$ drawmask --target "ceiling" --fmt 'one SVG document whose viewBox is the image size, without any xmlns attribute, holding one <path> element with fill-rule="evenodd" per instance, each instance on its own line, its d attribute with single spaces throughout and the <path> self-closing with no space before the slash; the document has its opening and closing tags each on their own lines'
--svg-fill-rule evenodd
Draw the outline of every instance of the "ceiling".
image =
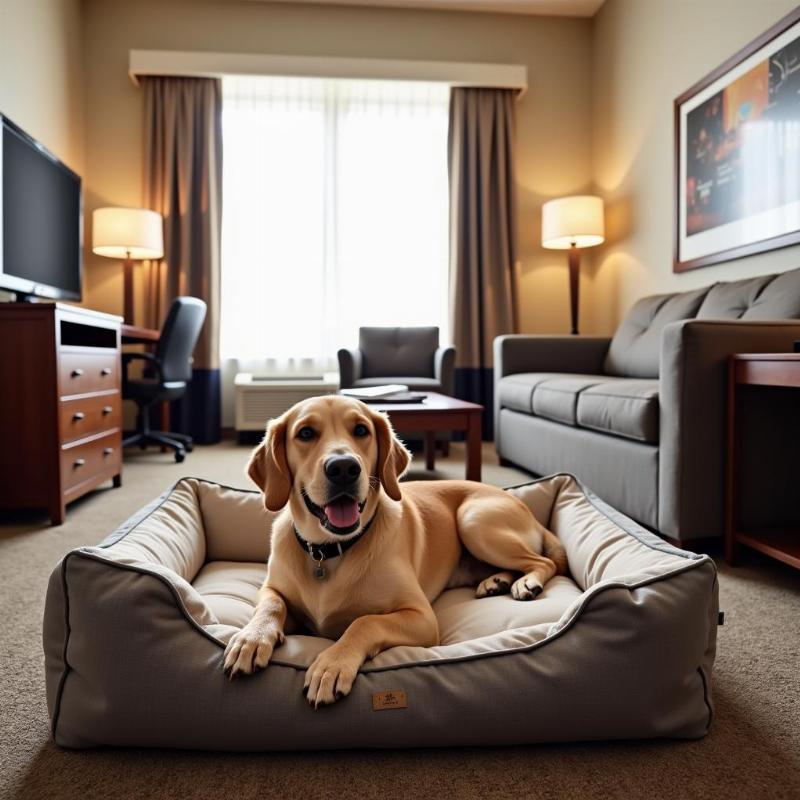
<svg viewBox="0 0 800 800">
<path fill-rule="evenodd" d="M 592 17 L 605 0 L 279 0 L 281 2 L 380 7 L 392 7 L 439 10 L 493 12 L 520 14 L 558 16 Z"/>
</svg>

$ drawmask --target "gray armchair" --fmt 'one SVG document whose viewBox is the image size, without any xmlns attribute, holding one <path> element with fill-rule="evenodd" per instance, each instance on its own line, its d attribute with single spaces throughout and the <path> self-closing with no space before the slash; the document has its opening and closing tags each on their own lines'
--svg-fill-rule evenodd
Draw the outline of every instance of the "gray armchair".
<svg viewBox="0 0 800 800">
<path fill-rule="evenodd" d="M 363 327 L 359 329 L 359 347 L 355 349 L 342 349 L 338 351 L 341 388 L 367 387 L 395 383 L 408 385 L 410 390 L 436 392 L 447 395 L 453 395 L 455 350 L 452 346 L 439 347 L 439 327 Z"/>
</svg>

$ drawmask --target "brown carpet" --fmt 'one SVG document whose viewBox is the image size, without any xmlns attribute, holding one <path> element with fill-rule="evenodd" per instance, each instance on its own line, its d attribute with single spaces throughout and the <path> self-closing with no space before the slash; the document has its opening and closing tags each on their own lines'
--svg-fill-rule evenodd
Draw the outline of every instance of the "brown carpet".
<svg viewBox="0 0 800 800">
<path fill-rule="evenodd" d="M 124 519 L 181 475 L 197 475 L 232 485 L 248 486 L 242 471 L 248 451 L 230 444 L 196 450 L 182 466 L 159 454 L 135 454 L 126 464 L 122 490 L 103 490 L 70 506 L 66 525 L 52 529 L 37 515 L 0 524 L 0 798 L 234 798 L 280 798 L 310 800 L 317 797 L 358 798 L 552 798 L 800 798 L 800 573 L 755 555 L 742 568 L 721 567 L 721 602 L 727 622 L 720 632 L 714 683 L 717 716 L 709 736 L 698 742 L 622 742 L 504 748 L 275 754 L 231 754 L 138 750 L 65 751 L 51 742 L 44 695 L 41 619 L 47 577 L 61 555 L 74 546 L 96 543 Z M 484 469 L 485 481 L 507 486 L 527 479 L 524 474 L 494 464 Z M 439 477 L 463 476 L 462 448 L 455 444 L 451 459 L 440 461 Z"/>
</svg>

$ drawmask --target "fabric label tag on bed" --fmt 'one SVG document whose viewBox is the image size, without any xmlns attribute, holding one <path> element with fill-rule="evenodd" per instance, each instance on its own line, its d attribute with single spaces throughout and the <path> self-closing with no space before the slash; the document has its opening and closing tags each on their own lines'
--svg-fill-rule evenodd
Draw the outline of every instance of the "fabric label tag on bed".
<svg viewBox="0 0 800 800">
<path fill-rule="evenodd" d="M 372 705 L 373 711 L 407 708 L 407 702 L 406 693 L 401 690 L 389 690 L 389 691 L 374 693 L 372 695 Z"/>
</svg>

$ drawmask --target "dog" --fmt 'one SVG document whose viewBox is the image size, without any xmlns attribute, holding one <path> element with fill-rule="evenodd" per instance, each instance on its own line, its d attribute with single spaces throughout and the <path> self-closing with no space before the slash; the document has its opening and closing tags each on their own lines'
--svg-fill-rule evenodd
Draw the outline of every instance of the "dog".
<svg viewBox="0 0 800 800">
<path fill-rule="evenodd" d="M 303 626 L 316 634 L 337 640 L 318 655 L 306 672 L 303 691 L 314 709 L 331 704 L 350 693 L 361 664 L 384 650 L 398 645 L 434 646 L 439 643 L 438 624 L 431 605 L 465 561 L 484 564 L 486 577 L 477 585 L 477 598 L 509 592 L 516 601 L 533 600 L 555 574 L 566 574 L 566 553 L 555 535 L 537 521 L 523 501 L 498 488 L 465 480 L 399 482 L 410 462 L 410 454 L 396 436 L 387 417 L 357 400 L 340 396 L 326 396 L 304 400 L 268 424 L 264 441 L 254 450 L 246 470 L 262 491 L 267 510 L 281 512 L 273 521 L 267 575 L 250 622 L 229 640 L 222 663 L 230 678 L 263 669 L 286 634 Z"/>
</svg>

